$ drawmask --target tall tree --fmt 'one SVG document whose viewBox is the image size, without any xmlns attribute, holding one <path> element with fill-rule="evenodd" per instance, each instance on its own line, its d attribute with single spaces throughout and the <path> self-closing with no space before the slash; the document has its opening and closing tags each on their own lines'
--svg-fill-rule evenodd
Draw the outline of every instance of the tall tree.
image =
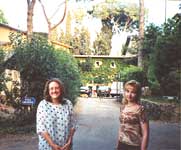
<svg viewBox="0 0 181 150">
<path fill-rule="evenodd" d="M 181 49 L 181 20 L 176 18 L 172 18 L 174 19 L 168 19 L 166 24 L 164 24 L 163 28 L 163 32 L 161 36 L 158 38 L 155 46 L 155 50 L 153 55 L 155 59 L 154 63 L 155 71 L 156 76 L 160 84 L 161 90 L 161 94 L 164 95 L 178 96 L 180 98 L 181 93 L 180 92 L 180 80 L 180 69 L 181 59 L 180 61 L 181 55 L 180 51 Z"/>
<path fill-rule="evenodd" d="M 90 43 L 90 34 L 88 30 L 89 29 L 87 29 L 83 27 L 81 29 L 80 36 L 80 40 L 79 38 L 80 42 L 80 47 L 81 45 L 80 49 L 80 53 L 87 54 L 87 55 L 91 53 L 89 49 Z"/>
<path fill-rule="evenodd" d="M 74 35 L 72 37 L 70 44 L 73 48 L 72 54 L 73 52 L 73 54 L 82 55 L 86 55 L 91 53 L 89 49 L 90 43 L 90 34 L 88 30 L 86 28 L 82 27 L 83 28 L 78 29 L 80 28 L 75 28 L 74 31 Z"/>
<path fill-rule="evenodd" d="M 139 44 L 138 59 L 138 65 L 139 67 L 143 67 L 143 47 L 144 33 L 144 0 L 139 0 L 139 8 L 140 6 L 139 15 Z"/>
<path fill-rule="evenodd" d="M 9 23 L 7 21 L 2 10 L 0 10 L 0 23 L 7 24 Z"/>
<path fill-rule="evenodd" d="M 41 0 L 39 0 L 40 3 L 43 10 L 44 15 L 48 25 L 48 39 L 51 40 L 51 34 L 54 29 L 62 23 L 66 15 L 67 5 L 67 0 L 66 0 L 59 5 L 60 7 L 63 3 L 65 7 L 64 6 L 64 10 L 63 17 L 54 25 L 52 25 L 52 23 L 50 19 L 47 15 L 44 5 Z M 57 11 L 56 9 L 56 12 L 52 15 L 55 15 Z"/>
<path fill-rule="evenodd" d="M 93 11 L 93 16 L 95 16 L 101 18 L 103 26 L 103 27 L 106 26 L 110 29 L 112 30 L 112 35 L 110 38 L 109 43 L 111 46 L 111 38 L 112 40 L 114 35 L 119 35 L 119 37 L 124 40 L 121 40 L 119 44 L 118 42 L 117 44 L 120 46 L 116 48 L 118 50 L 119 48 L 121 52 L 122 49 L 122 54 L 124 54 L 125 55 L 128 48 L 127 49 L 125 48 L 123 53 L 123 46 L 124 46 L 128 47 L 130 39 L 130 34 L 134 31 L 138 29 L 138 20 L 139 22 L 138 16 L 139 12 L 138 10 L 138 6 L 134 3 L 124 3 L 121 1 L 111 0 L 109 1 L 104 2 L 100 5 L 95 5 Z"/>
<path fill-rule="evenodd" d="M 31 40 L 33 31 L 33 14 L 34 8 L 36 1 L 37 0 L 27 0 L 27 7 L 28 5 L 27 14 L 27 39 L 30 40 Z"/>
<path fill-rule="evenodd" d="M 71 35 L 71 26 L 72 18 L 70 12 L 71 11 L 68 11 L 66 19 L 66 30 L 65 34 L 67 41 L 67 42 L 65 43 L 70 44 L 69 41 L 70 43 Z"/>
<path fill-rule="evenodd" d="M 101 30 L 103 32 L 99 32 L 101 33 L 97 35 L 97 39 L 95 40 L 93 44 L 94 48 L 94 54 L 97 55 L 109 55 L 110 53 L 111 46 L 110 42 L 111 44 L 111 39 L 112 33 L 110 28 L 104 25 Z"/>
</svg>

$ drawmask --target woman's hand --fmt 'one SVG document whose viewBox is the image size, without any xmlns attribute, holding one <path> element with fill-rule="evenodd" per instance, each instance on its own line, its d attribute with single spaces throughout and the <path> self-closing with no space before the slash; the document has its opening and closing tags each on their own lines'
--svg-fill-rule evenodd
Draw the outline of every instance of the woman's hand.
<svg viewBox="0 0 181 150">
<path fill-rule="evenodd" d="M 67 140 L 67 142 L 62 148 L 62 150 L 70 150 L 71 149 L 72 139 L 75 132 L 75 128 L 71 128 L 70 131 L 69 136 Z"/>
<path fill-rule="evenodd" d="M 60 145 L 55 144 L 51 144 L 52 150 L 63 150 L 63 147 L 58 146 Z"/>
<path fill-rule="evenodd" d="M 41 134 L 44 138 L 49 144 L 52 148 L 52 150 L 63 150 L 62 147 L 54 143 L 50 136 L 48 132 L 42 132 Z"/>
<path fill-rule="evenodd" d="M 71 141 L 69 140 L 62 148 L 61 150 L 70 150 L 71 148 Z"/>
</svg>

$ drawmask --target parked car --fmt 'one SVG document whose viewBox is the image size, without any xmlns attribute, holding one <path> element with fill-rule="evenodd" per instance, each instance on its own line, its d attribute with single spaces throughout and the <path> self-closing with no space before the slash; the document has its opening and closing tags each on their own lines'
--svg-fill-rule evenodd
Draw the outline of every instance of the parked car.
<svg viewBox="0 0 181 150">
<path fill-rule="evenodd" d="M 91 92 L 92 93 L 90 88 L 86 86 L 81 86 L 80 89 L 80 94 L 86 94 L 89 98 L 91 96 Z"/>
<path fill-rule="evenodd" d="M 97 96 L 101 97 L 101 96 L 105 97 L 109 97 L 110 95 L 111 88 L 108 86 L 99 86 L 97 90 Z"/>
</svg>

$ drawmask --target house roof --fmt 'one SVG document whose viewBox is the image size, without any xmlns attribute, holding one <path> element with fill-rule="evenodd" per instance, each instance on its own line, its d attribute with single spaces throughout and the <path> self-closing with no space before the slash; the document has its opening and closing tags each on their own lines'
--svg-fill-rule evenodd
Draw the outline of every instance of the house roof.
<svg viewBox="0 0 181 150">
<path fill-rule="evenodd" d="M 72 49 L 73 47 L 64 43 L 56 41 L 51 41 L 51 43 L 56 45 L 61 46 L 67 48 Z"/>
<path fill-rule="evenodd" d="M 0 27 L 3 27 L 8 29 L 13 30 L 17 32 L 21 32 L 22 33 L 27 34 L 27 31 L 25 31 L 12 27 L 7 24 L 0 23 Z M 36 34 L 46 35 L 47 37 L 48 33 L 42 32 L 34 32 L 35 34 L 38 33 Z"/>
<path fill-rule="evenodd" d="M 27 31 L 20 30 L 10 26 L 9 25 L 0 23 L 0 27 L 3 27 L 8 29 L 11 30 L 22 33 L 26 35 L 27 33 Z M 72 47 L 72 46 L 65 44 L 61 42 L 56 41 L 52 41 L 51 40 L 52 44 L 60 46 L 71 49 Z M 48 37 L 48 33 L 44 32 L 33 32 L 33 33 L 45 36 L 46 37 Z M 0 41 L 0 44 L 1 46 L 9 44 L 9 42 L 6 42 Z"/>
<path fill-rule="evenodd" d="M 9 28 L 7 29 L 13 30 L 19 32 L 24 32 L 25 34 L 25 31 L 21 30 L 15 28 L 10 26 L 7 24 L 0 23 L 0 27 Z"/>
</svg>

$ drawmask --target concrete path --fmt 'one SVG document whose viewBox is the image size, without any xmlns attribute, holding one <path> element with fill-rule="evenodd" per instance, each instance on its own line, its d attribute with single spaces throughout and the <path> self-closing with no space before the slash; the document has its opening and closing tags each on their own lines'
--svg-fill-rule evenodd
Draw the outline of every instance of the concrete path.
<svg viewBox="0 0 181 150">
<path fill-rule="evenodd" d="M 77 116 L 78 128 L 76 132 L 74 137 L 73 150 L 114 150 L 116 143 L 117 139 L 117 135 L 119 123 L 118 116 L 119 118 L 119 104 L 116 100 L 112 99 L 107 99 L 85 98 L 80 98 L 75 108 L 76 116 Z M 150 138 L 150 142 L 148 150 L 180 150 L 180 125 L 178 124 L 167 123 L 157 122 L 150 122 L 150 132 L 151 130 Z M 0 150 L 38 150 L 38 139 L 36 135 L 25 135 L 21 136 L 17 135 L 10 135 L 8 136 L 0 136 Z"/>
</svg>

